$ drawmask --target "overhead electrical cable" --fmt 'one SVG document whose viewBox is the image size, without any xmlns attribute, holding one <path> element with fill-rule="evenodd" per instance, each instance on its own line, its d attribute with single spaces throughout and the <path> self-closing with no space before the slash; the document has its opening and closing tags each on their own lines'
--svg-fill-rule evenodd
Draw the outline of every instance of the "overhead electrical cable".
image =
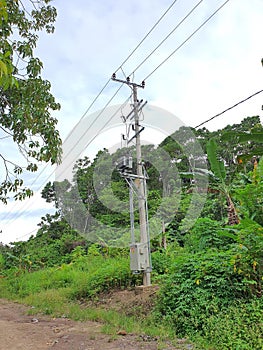
<svg viewBox="0 0 263 350">
<path fill-rule="evenodd" d="M 38 229 L 35 229 L 31 231 L 30 232 L 18 237 L 16 237 L 16 241 L 19 241 L 21 239 L 33 234 L 33 233 L 38 231 Z"/>
<path fill-rule="evenodd" d="M 137 50 L 141 45 L 153 31 L 161 21 L 171 9 L 175 4 L 178 0 L 174 0 L 172 3 L 163 14 L 157 21 L 153 26 L 148 32 L 137 45 L 127 57 L 117 69 L 115 72 L 116 72 L 122 68 L 123 66 L 129 59 Z"/>
<path fill-rule="evenodd" d="M 255 93 L 244 99 L 230 107 L 219 113 L 203 122 L 198 125 L 194 127 L 195 129 L 200 127 L 201 126 L 218 117 L 230 110 L 245 102 L 255 96 L 263 92 L 263 88 L 262 90 L 258 91 Z"/>
<path fill-rule="evenodd" d="M 137 66 L 129 76 L 130 76 L 136 72 L 153 54 L 173 33 L 180 27 L 183 23 L 195 10 L 204 0 L 200 0 L 192 9 L 183 19 L 179 22 L 167 36 L 159 43 L 151 53 L 147 55 L 145 59 Z"/>
<path fill-rule="evenodd" d="M 122 87 L 123 86 L 120 86 L 101 111 L 86 131 L 81 137 L 74 145 L 64 158 L 68 157 L 70 153 L 79 141 L 79 140 L 83 138 L 91 126 L 93 126 L 96 121 L 103 112 L 118 93 Z M 35 179 L 31 182 L 30 187 L 32 187 L 37 181 L 47 168 L 50 164 L 46 164 Z M 64 142 L 68 139 L 73 132 L 83 119 L 85 115 L 91 107 L 93 105 L 91 104 L 79 121 L 74 127 L 71 131 L 69 135 L 67 137 Z M 48 181 L 55 172 L 55 168 L 48 176 L 45 181 L 45 183 Z M 16 202 L 13 207 L 11 211 L 13 211 L 18 204 L 18 202 Z M 7 213 L 3 220 L 7 219 L 9 215 L 9 213 Z M 37 192 L 39 191 L 42 186 L 41 184 L 40 188 L 38 185 L 38 189 Z M 106 85 L 104 85 L 103 89 L 101 89 L 100 93 L 102 92 Z M 94 99 L 92 103 L 95 103 L 95 99 Z M 98 93 L 97 98 L 100 97 Z M 10 220 L 13 221 L 13 219 Z"/>
<path fill-rule="evenodd" d="M 116 70 L 116 72 L 121 69 L 124 65 L 131 57 L 148 37 L 158 25 L 162 20 L 175 4 L 178 0 L 174 0 L 171 5 L 167 8 L 163 14 L 155 23 L 152 27 L 132 51 L 124 60 L 119 66 Z M 66 138 L 65 140 L 67 140 L 71 135 L 82 120 L 87 114 L 98 99 L 108 85 L 111 80 L 112 79 L 108 79 L 108 80 L 104 85 L 98 94 L 93 100 L 89 106 L 83 114 L 79 121 L 74 127 Z"/>
<path fill-rule="evenodd" d="M 101 132 L 116 115 L 118 112 L 122 110 L 129 101 L 131 97 L 130 95 L 125 101 L 111 116 L 107 121 L 92 138 L 86 145 L 87 148 L 92 142 Z M 77 143 L 86 135 L 91 127 L 101 115 L 103 113 L 117 93 L 122 87 L 125 84 L 121 84 L 117 91 L 116 92 L 108 102 L 105 106 L 96 117 L 91 125 L 86 130 L 84 134 L 78 139 Z M 73 149 L 76 145 L 77 144 L 75 144 L 66 155 L 65 158 L 70 154 Z M 82 151 L 77 154 L 77 158 L 81 153 Z M 60 175 L 62 174 L 58 174 L 58 178 Z"/>
<path fill-rule="evenodd" d="M 74 144 L 66 154 L 64 157 L 64 160 L 69 156 L 75 147 L 79 142 L 81 140 L 84 138 L 90 129 L 95 123 L 103 113 L 121 89 L 122 88 L 124 84 L 121 84 L 119 88 L 115 91 L 114 95 L 111 97 L 103 108 L 95 118 L 89 126 L 81 136 Z"/>
<path fill-rule="evenodd" d="M 165 63 L 183 46 L 198 32 L 201 28 L 217 14 L 230 0 L 227 0 L 215 11 L 190 35 L 187 38 L 164 60 L 150 73 L 143 79 L 145 81 L 151 76 Z"/>
<path fill-rule="evenodd" d="M 165 11 L 143 38 L 141 40 L 132 51 L 124 60 L 115 71 L 116 72 L 121 69 L 123 71 L 122 69 L 124 65 L 131 57 L 137 50 L 163 19 L 166 15 L 172 8 L 178 0 L 174 0 L 171 4 Z M 71 131 L 69 135 L 67 136 L 66 140 L 68 139 L 86 115 L 102 93 L 107 86 L 111 80 L 112 79 L 109 79 L 96 97 L 92 102 L 91 104 L 82 116 L 79 121 L 74 127 Z M 110 99 L 110 100 L 105 107 L 102 112 L 104 111 L 104 110 L 108 105 L 111 101 L 113 99 Z M 122 86 L 116 91 L 116 92 L 113 97 L 118 93 Z M 95 123 L 92 123 L 90 127 L 94 124 Z M 129 74 L 132 75 L 133 73 Z"/>
</svg>

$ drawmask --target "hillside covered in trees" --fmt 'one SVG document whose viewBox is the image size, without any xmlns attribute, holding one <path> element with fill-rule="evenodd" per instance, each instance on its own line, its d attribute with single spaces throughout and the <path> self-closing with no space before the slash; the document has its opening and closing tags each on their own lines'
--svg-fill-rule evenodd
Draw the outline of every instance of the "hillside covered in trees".
<svg viewBox="0 0 263 350">
<path fill-rule="evenodd" d="M 160 290 L 149 315 L 140 315 L 140 321 L 173 329 L 176 336 L 188 337 L 195 342 L 197 348 L 218 349 L 262 349 L 263 322 L 262 317 L 263 223 L 263 127 L 258 116 L 245 118 L 240 124 L 230 125 L 221 130 L 211 132 L 205 128 L 196 130 L 184 126 L 168 137 L 157 147 L 150 145 L 143 146 L 143 156 L 148 179 L 148 204 L 151 240 L 153 284 L 159 284 Z M 128 204 L 129 190 L 124 178 L 113 166 L 124 153 L 135 157 L 135 149 L 118 150 L 112 155 L 105 149 L 101 150 L 93 161 L 85 157 L 77 161 L 72 182 L 48 183 L 42 192 L 42 197 L 56 206 L 56 213 L 41 218 L 38 233 L 27 241 L 0 246 L 0 264 L 1 270 L 0 295 L 16 298 L 28 303 L 39 303 L 39 307 L 52 314 L 57 312 L 56 298 L 61 303 L 73 303 L 79 300 L 99 298 L 100 293 L 116 288 L 130 288 L 141 283 L 141 276 L 131 274 L 129 267 L 130 220 L 129 211 L 121 206 Z M 138 211 L 135 211 L 135 234 L 138 234 Z M 198 152 L 193 140 L 193 134 L 200 147 Z M 54 293 L 54 300 L 48 299 L 46 293 Z M 112 170 L 110 183 L 105 175 Z"/>
</svg>

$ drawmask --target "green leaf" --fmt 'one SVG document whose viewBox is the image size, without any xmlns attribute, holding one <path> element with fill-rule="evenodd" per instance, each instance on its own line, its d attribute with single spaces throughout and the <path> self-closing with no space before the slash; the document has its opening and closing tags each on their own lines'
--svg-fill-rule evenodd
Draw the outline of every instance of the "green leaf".
<svg viewBox="0 0 263 350">
<path fill-rule="evenodd" d="M 216 142 L 214 138 L 213 138 L 209 140 L 207 146 L 207 154 L 211 169 L 215 177 L 217 177 L 219 180 L 223 182 L 225 180 L 226 176 L 226 172 L 225 167 L 223 161 L 219 160 L 218 161 L 217 150 L 217 146 Z"/>
<path fill-rule="evenodd" d="M 2 61 L 0 59 L 0 77 L 4 76 L 2 75 L 6 75 L 8 74 L 8 70 L 6 64 Z"/>
</svg>

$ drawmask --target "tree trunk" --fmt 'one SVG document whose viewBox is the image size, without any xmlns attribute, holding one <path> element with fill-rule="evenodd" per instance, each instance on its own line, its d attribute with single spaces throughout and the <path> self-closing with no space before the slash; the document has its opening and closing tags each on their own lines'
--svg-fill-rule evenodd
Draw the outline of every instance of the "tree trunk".
<svg viewBox="0 0 263 350">
<path fill-rule="evenodd" d="M 161 241 L 162 249 L 163 247 L 166 251 L 167 247 L 166 232 L 165 227 L 165 223 L 163 219 L 162 222 L 162 243 Z"/>
<path fill-rule="evenodd" d="M 228 208 L 227 207 L 228 215 L 228 225 L 232 226 L 233 225 L 239 224 L 240 221 L 234 205 L 230 196 L 227 196 L 227 200 Z"/>
</svg>

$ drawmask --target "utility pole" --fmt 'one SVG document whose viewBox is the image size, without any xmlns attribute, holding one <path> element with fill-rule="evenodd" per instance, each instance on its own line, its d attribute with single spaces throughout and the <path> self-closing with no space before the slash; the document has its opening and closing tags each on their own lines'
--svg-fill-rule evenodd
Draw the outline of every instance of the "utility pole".
<svg viewBox="0 0 263 350">
<path fill-rule="evenodd" d="M 151 278 L 150 255 L 150 245 L 148 231 L 148 220 L 146 210 L 146 195 L 147 197 L 146 188 L 146 178 L 143 169 L 142 157 L 141 152 L 141 146 L 140 133 L 143 129 L 140 130 L 139 119 L 139 104 L 137 94 L 137 88 L 144 88 L 145 85 L 144 80 L 141 85 L 135 83 L 130 81 L 129 77 L 125 80 L 116 79 L 116 74 L 114 73 L 111 80 L 126 84 L 131 87 L 132 91 L 133 99 L 134 127 L 136 143 L 136 154 L 137 162 L 136 166 L 138 183 L 137 189 L 138 189 L 139 220 L 140 228 L 140 242 L 145 252 L 145 263 L 146 267 L 143 271 L 143 286 L 151 286 Z"/>
</svg>

